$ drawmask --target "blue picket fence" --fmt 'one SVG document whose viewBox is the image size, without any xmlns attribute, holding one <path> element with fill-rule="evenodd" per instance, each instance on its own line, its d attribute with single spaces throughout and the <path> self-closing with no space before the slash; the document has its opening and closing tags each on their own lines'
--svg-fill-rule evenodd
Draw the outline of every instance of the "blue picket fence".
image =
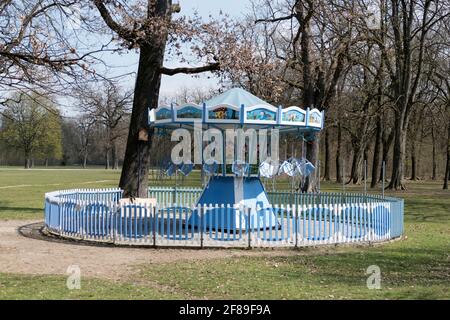
<svg viewBox="0 0 450 320">
<path fill-rule="evenodd" d="M 45 225 L 48 231 L 64 237 L 122 244 L 134 244 L 156 246 L 215 247 L 267 247 L 281 246 L 294 247 L 327 244 L 384 241 L 399 237 L 403 234 L 403 199 L 351 193 L 292 194 L 288 192 L 268 192 L 271 203 L 278 203 L 267 208 L 253 208 L 216 204 L 198 206 L 194 205 L 203 190 L 195 188 L 160 188 L 151 187 L 148 192 L 149 197 L 157 200 L 156 205 L 144 204 L 119 204 L 123 192 L 119 189 L 90 189 L 66 190 L 47 193 L 45 197 Z M 277 225 L 273 228 L 262 228 L 268 225 Z M 264 221 L 266 217 L 277 221 Z M 263 214 L 269 209 L 273 214 Z M 255 220 L 255 216 L 264 217 Z"/>
</svg>

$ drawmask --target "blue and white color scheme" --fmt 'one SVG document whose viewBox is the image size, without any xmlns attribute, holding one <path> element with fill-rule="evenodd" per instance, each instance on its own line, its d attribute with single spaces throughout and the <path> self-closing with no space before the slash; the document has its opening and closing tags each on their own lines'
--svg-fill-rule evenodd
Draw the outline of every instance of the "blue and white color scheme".
<svg viewBox="0 0 450 320">
<path fill-rule="evenodd" d="M 154 119 L 155 122 L 160 123 L 169 123 L 173 121 L 173 111 L 171 106 L 161 106 L 156 109 L 155 109 L 153 114 L 150 119 Z"/>
<path fill-rule="evenodd" d="M 208 185 L 204 190 L 198 201 L 197 205 L 203 206 L 215 203 L 219 203 L 225 207 L 228 206 L 234 208 L 221 215 L 216 213 L 216 210 L 204 210 L 206 227 L 208 229 L 210 228 L 222 230 L 246 230 L 249 225 L 253 226 L 253 229 L 276 228 L 281 226 L 273 211 L 269 202 L 267 195 L 261 182 L 257 177 L 241 178 L 229 177 L 218 177 L 211 179 Z M 189 225 L 200 226 L 200 217 L 199 213 L 195 211 L 189 220 Z"/>
<path fill-rule="evenodd" d="M 278 129 L 278 133 L 297 133 L 301 135 L 307 134 L 310 139 L 314 139 L 315 133 L 323 129 L 324 114 L 318 110 L 309 108 L 303 109 L 296 106 L 292 106 L 284 109 L 280 106 L 276 107 L 240 88 L 233 88 L 199 105 L 189 103 L 180 105 L 162 106 L 149 112 L 150 127 L 161 128 L 169 130 L 183 128 L 191 131 L 201 123 L 201 129 L 217 129 L 222 133 L 228 129 Z M 235 161 L 232 167 L 232 172 L 227 175 L 226 162 L 224 157 L 226 148 L 222 138 L 222 152 L 221 177 L 215 176 L 218 166 L 205 170 L 206 175 L 211 177 L 197 205 L 205 205 L 213 203 L 228 206 L 235 209 L 227 211 L 226 215 L 215 210 L 206 212 L 206 221 L 210 220 L 209 215 L 215 216 L 210 219 L 218 221 L 215 227 L 221 229 L 233 229 L 245 230 L 249 224 L 257 228 L 266 229 L 278 228 L 279 224 L 274 209 L 270 208 L 270 204 L 259 176 L 250 174 L 249 164 L 243 162 L 238 166 L 236 162 L 238 158 L 235 149 Z M 201 226 L 194 210 L 193 210 L 189 223 L 196 228 Z M 263 165 L 263 176 L 271 175 L 270 170 L 265 170 Z M 250 208 L 248 217 L 241 207 Z M 281 169 L 287 169 L 282 164 Z M 290 173 L 285 170 L 280 173 Z M 293 166 L 289 162 L 289 168 Z"/>
<path fill-rule="evenodd" d="M 239 163 L 236 150 L 232 172 L 228 171 L 226 162 L 210 162 L 201 155 L 201 162 L 205 175 L 209 180 L 206 188 L 153 187 L 148 190 L 148 199 L 122 199 L 123 191 L 119 189 L 83 189 L 55 191 L 45 195 L 45 229 L 52 234 L 68 238 L 107 243 L 131 245 L 199 247 L 270 247 L 281 246 L 290 247 L 313 246 L 324 244 L 352 243 L 384 241 L 401 237 L 403 233 L 403 200 L 389 197 L 366 194 L 332 193 L 298 193 L 293 190 L 287 191 L 266 192 L 259 177 L 271 178 L 280 174 L 308 176 L 315 167 L 305 159 L 290 158 L 280 165 L 271 151 L 274 160 L 262 159 L 256 174 L 247 163 Z M 315 133 L 323 128 L 324 114 L 316 109 L 303 109 L 296 106 L 285 108 L 273 106 L 241 89 L 232 89 L 200 105 L 192 104 L 162 106 L 149 111 L 149 125 L 165 133 L 180 128 L 196 131 L 197 125 L 201 123 L 201 129 L 217 129 L 221 131 L 228 129 L 278 129 L 280 133 L 297 133 L 305 140 L 315 138 Z M 172 163 L 166 170 L 169 176 L 179 172 L 186 176 L 194 167 L 192 163 L 184 162 L 180 167 Z"/>
<path fill-rule="evenodd" d="M 255 106 L 246 108 L 244 114 L 244 123 L 265 124 L 274 124 L 274 125 L 278 124 L 278 116 L 279 112 L 278 108 L 272 106 L 264 105 L 257 105 Z"/>
<path fill-rule="evenodd" d="M 209 125 L 223 129 L 228 128 L 232 125 L 239 125 L 245 127 L 277 128 L 282 132 L 290 132 L 294 131 L 303 132 L 308 131 L 313 132 L 321 130 L 324 124 L 324 113 L 317 109 L 301 108 L 297 106 L 292 106 L 285 108 L 281 106 L 276 107 L 240 88 L 233 88 L 209 100 L 203 102 L 199 105 L 192 103 L 188 103 L 180 105 L 162 106 L 149 111 L 149 125 L 153 127 L 176 128 L 185 125 L 190 129 L 194 123 L 201 122 L 206 128 Z"/>
<path fill-rule="evenodd" d="M 295 106 L 292 106 L 281 110 L 281 116 L 280 123 L 284 125 L 291 125 L 306 126 L 306 111 L 300 108 Z"/>
<path fill-rule="evenodd" d="M 174 120 L 178 122 L 191 122 L 202 121 L 203 110 L 201 106 L 194 104 L 184 104 L 184 105 L 173 107 L 174 113 Z"/>
<path fill-rule="evenodd" d="M 260 228 L 261 223 L 273 216 L 261 215 L 263 219 L 254 219 L 248 210 L 236 210 L 235 206 L 214 203 L 194 206 L 203 191 L 198 188 L 153 187 L 149 189 L 148 197 L 156 200 L 156 204 L 121 202 L 122 189 L 81 189 L 57 191 L 45 194 L 45 229 L 52 234 L 66 238 L 105 243 L 159 247 L 175 246 L 200 248 L 207 247 L 296 247 L 326 245 L 344 243 L 363 243 L 380 242 L 401 237 L 403 233 L 403 217 L 404 207 L 403 200 L 384 196 L 344 193 L 315 193 L 293 194 L 288 191 L 269 192 L 266 194 L 273 205 L 269 208 L 279 223 L 279 227 L 271 228 Z M 196 227 L 188 222 L 198 219 Z"/>
</svg>

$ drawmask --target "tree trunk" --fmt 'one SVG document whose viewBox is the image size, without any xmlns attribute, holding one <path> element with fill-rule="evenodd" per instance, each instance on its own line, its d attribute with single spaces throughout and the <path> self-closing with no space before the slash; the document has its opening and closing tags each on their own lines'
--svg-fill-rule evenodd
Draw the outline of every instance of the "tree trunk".
<svg viewBox="0 0 450 320">
<path fill-rule="evenodd" d="M 384 121 L 386 120 L 383 116 L 383 111 L 382 107 L 385 87 L 385 61 L 383 57 L 381 57 L 380 63 L 377 75 L 378 80 L 377 97 L 378 114 L 377 119 L 374 150 L 372 161 L 372 165 L 371 180 L 370 188 L 375 188 L 379 180 L 379 171 L 383 171 L 380 168 L 380 160 L 381 150 L 383 147 Z M 380 41 L 378 44 L 380 51 L 383 52 L 383 48 L 385 45 L 385 34 L 383 31 L 385 27 L 384 21 L 385 11 L 386 9 L 384 0 L 380 0 L 380 11 L 381 15 L 380 26 L 381 33 L 380 34 Z M 382 159 L 383 162 L 386 159 Z"/>
<path fill-rule="evenodd" d="M 420 149 L 422 145 L 424 135 L 424 131 L 423 120 L 425 108 L 423 108 L 419 113 L 415 115 L 414 121 L 411 121 L 409 125 L 409 138 L 411 142 L 410 154 L 411 160 L 411 171 L 410 180 L 418 180 L 418 166 L 420 155 Z M 419 155 L 418 156 L 417 151 L 419 151 Z M 420 134 L 419 139 L 417 138 Z"/>
<path fill-rule="evenodd" d="M 447 156 L 446 167 L 444 175 L 444 182 L 443 189 L 446 190 L 448 189 L 448 182 L 450 178 L 450 147 L 448 147 L 447 152 Z"/>
<path fill-rule="evenodd" d="M 433 125 L 432 128 L 431 132 L 432 138 L 432 180 L 436 180 L 437 176 L 437 170 L 436 151 L 436 142 L 435 129 Z"/>
<path fill-rule="evenodd" d="M 416 150 L 415 141 L 412 141 L 411 146 L 411 175 L 410 180 L 417 180 L 417 167 L 416 154 Z"/>
<path fill-rule="evenodd" d="M 363 152 L 359 146 L 356 150 L 354 150 L 350 175 L 350 179 L 348 180 L 347 184 L 351 182 L 355 184 L 359 183 L 360 177 L 361 167 L 363 159 Z"/>
<path fill-rule="evenodd" d="M 317 165 L 317 164 L 318 142 L 316 141 L 320 138 L 316 136 L 314 140 L 312 141 L 308 141 L 306 144 L 306 159 L 312 163 L 316 168 L 315 170 L 318 170 Z M 302 192 L 316 192 L 317 179 L 315 174 L 313 174 L 307 177 L 306 176 L 304 187 L 302 188 Z"/>
<path fill-rule="evenodd" d="M 322 110 L 328 106 L 333 98 L 336 92 L 337 83 L 344 68 L 347 47 L 340 53 L 338 54 L 334 71 L 329 82 L 325 79 L 324 71 L 314 63 L 316 68 L 315 77 L 312 71 L 313 65 L 310 48 L 311 46 L 311 21 L 317 9 L 314 1 L 296 1 L 294 6 L 295 16 L 299 24 L 298 35 L 300 35 L 300 61 L 303 84 L 303 88 L 302 92 L 303 98 L 303 106 L 312 108 L 315 107 Z M 317 166 L 318 152 L 318 146 L 319 140 L 316 136 L 315 139 L 307 144 L 307 156 L 309 161 Z M 312 192 L 317 189 L 317 179 L 314 177 L 307 177 L 302 191 Z M 329 169 L 329 157 L 327 163 Z M 327 176 L 329 179 L 329 170 Z M 328 82 L 328 87 L 325 86 Z"/>
<path fill-rule="evenodd" d="M 125 155 L 119 186 L 124 190 L 124 197 L 146 197 L 148 185 L 148 170 L 150 145 L 151 141 L 151 132 L 149 132 L 148 141 L 138 141 L 140 129 L 148 130 L 148 108 L 154 108 L 157 106 L 161 80 L 160 67 L 162 66 L 166 39 L 158 45 L 141 46 L 139 64 L 135 88 L 133 106 L 130 122 L 130 126 Z"/>
<path fill-rule="evenodd" d="M 343 179 L 342 174 L 342 165 L 341 154 L 342 136 L 342 132 L 340 123 L 338 123 L 337 132 L 337 145 L 335 162 L 336 164 L 336 182 L 338 183 L 342 183 Z"/>
<path fill-rule="evenodd" d="M 297 1 L 296 6 L 297 14 L 301 18 L 298 20 L 304 23 L 300 25 L 301 31 L 301 37 L 300 41 L 301 47 L 301 57 L 303 81 L 304 90 L 303 91 L 303 103 L 305 107 L 314 107 L 314 86 L 312 74 L 312 65 L 310 59 L 310 19 L 304 20 L 303 4 Z M 313 140 L 306 143 L 306 158 L 314 165 L 316 165 L 318 148 L 317 135 Z M 301 192 L 313 192 L 316 188 L 316 179 L 312 176 L 308 176 L 305 180 L 305 182 Z M 308 9 L 313 11 L 313 6 Z"/>
<path fill-rule="evenodd" d="M 109 149 L 106 149 L 105 152 L 105 169 L 108 170 L 110 169 L 110 160 Z"/>
<path fill-rule="evenodd" d="M 85 169 L 87 168 L 87 161 L 88 155 L 86 152 L 83 156 L 83 159 L 82 168 Z"/>
<path fill-rule="evenodd" d="M 49 162 L 48 158 L 45 158 L 45 162 L 44 162 L 46 169 L 48 166 Z"/>
<path fill-rule="evenodd" d="M 328 128 L 325 132 L 325 146 L 324 173 L 324 179 L 325 181 L 329 181 L 331 180 L 330 175 L 330 143 L 329 130 Z"/>
<path fill-rule="evenodd" d="M 403 183 L 404 165 L 406 138 L 407 130 L 405 130 L 404 125 L 403 117 L 401 114 L 396 117 L 394 132 L 394 143 L 393 156 L 392 169 L 391 180 L 387 188 L 390 189 L 400 190 L 405 190 Z"/>
<path fill-rule="evenodd" d="M 450 178 L 450 124 L 448 124 L 448 128 L 447 145 L 447 155 L 446 167 L 444 175 L 444 182 L 443 189 L 448 189 L 448 182 Z"/>
<path fill-rule="evenodd" d="M 382 136 L 383 126 L 381 117 L 379 116 L 377 120 L 376 134 L 375 139 L 374 151 L 372 161 L 372 165 L 371 182 L 370 187 L 372 188 L 376 187 L 378 180 L 379 174 L 378 169 L 379 171 L 380 159 L 380 154 L 382 142 Z"/>
<path fill-rule="evenodd" d="M 382 153 L 382 161 L 380 165 L 380 174 L 379 181 L 382 181 L 383 179 L 383 172 L 382 168 L 384 163 L 386 167 L 386 165 L 388 162 L 388 157 L 391 146 L 393 141 L 394 136 L 394 132 L 392 129 L 388 136 L 384 139 L 383 138 Z M 384 137 L 384 132 L 383 135 Z M 386 171 L 385 174 L 386 176 Z"/>
<path fill-rule="evenodd" d="M 423 70 L 425 43 L 427 32 L 431 29 L 428 24 L 430 23 L 428 16 L 432 1 L 425 1 L 420 11 L 421 13 L 419 18 L 422 22 L 421 26 L 417 30 L 413 23 L 413 18 L 419 1 L 408 1 L 409 5 L 404 1 L 392 1 L 391 9 L 392 11 L 392 22 L 394 39 L 393 48 L 394 48 L 393 55 L 396 67 L 395 73 L 392 77 L 393 82 L 392 86 L 396 103 L 394 104 L 395 114 L 395 132 L 391 180 L 387 188 L 390 189 L 406 189 L 403 183 L 404 173 L 404 167 L 405 149 L 407 137 L 407 131 L 410 114 L 413 106 L 416 101 L 416 95 Z"/>
<path fill-rule="evenodd" d="M 115 142 L 113 142 L 112 145 L 112 150 L 111 148 L 112 156 L 113 165 L 112 168 L 113 170 L 117 170 L 119 167 L 119 161 L 117 153 L 117 147 Z"/>
<path fill-rule="evenodd" d="M 361 176 L 362 174 L 362 179 L 364 182 L 366 178 L 367 180 L 368 168 L 369 168 L 368 159 L 369 146 L 367 144 L 366 147 L 364 150 L 363 154 L 362 171 Z"/>
<path fill-rule="evenodd" d="M 25 159 L 24 168 L 26 169 L 30 169 L 31 167 L 31 160 L 29 156 L 26 156 Z"/>
</svg>

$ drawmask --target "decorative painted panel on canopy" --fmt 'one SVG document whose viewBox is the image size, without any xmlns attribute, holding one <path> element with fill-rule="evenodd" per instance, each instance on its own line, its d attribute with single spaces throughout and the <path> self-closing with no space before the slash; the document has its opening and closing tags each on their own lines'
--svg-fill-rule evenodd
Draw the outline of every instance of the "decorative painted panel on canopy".
<svg viewBox="0 0 450 320">
<path fill-rule="evenodd" d="M 244 123 L 267 124 L 278 124 L 278 108 L 268 105 L 257 105 L 249 108 L 244 108 Z"/>
<path fill-rule="evenodd" d="M 206 105 L 206 116 L 205 123 L 240 123 L 240 108 L 236 106 L 228 104 L 219 104 L 214 106 L 210 106 Z"/>
<path fill-rule="evenodd" d="M 201 106 L 194 104 L 183 104 L 185 105 L 177 106 L 174 109 L 174 117 L 175 121 L 188 122 L 202 121 L 203 119 L 203 109 Z"/>
<path fill-rule="evenodd" d="M 297 106 L 293 106 L 286 108 L 276 107 L 247 92 L 244 89 L 234 88 L 198 105 L 193 103 L 171 106 L 161 106 L 149 112 L 149 124 L 158 126 L 160 124 L 170 127 L 173 124 L 172 128 L 178 127 L 185 124 L 191 127 L 193 123 L 200 122 L 205 125 L 212 124 L 216 127 L 220 127 L 227 128 L 230 124 L 234 124 L 242 126 L 246 124 L 251 125 L 277 126 L 283 131 L 301 130 L 302 131 L 317 131 L 323 128 L 324 114 L 317 109 L 303 109 Z"/>
<path fill-rule="evenodd" d="M 291 125 L 302 126 L 306 125 L 306 116 L 307 112 L 304 110 L 300 108 L 295 106 L 292 106 L 281 110 L 281 124 L 286 125 Z"/>
<path fill-rule="evenodd" d="M 317 109 L 313 109 L 308 112 L 307 125 L 309 126 L 321 128 L 323 127 L 323 114 Z"/>
<path fill-rule="evenodd" d="M 153 115 L 149 116 L 151 120 L 153 118 L 156 123 L 163 123 L 172 122 L 173 118 L 173 114 L 172 107 L 170 106 L 164 106 L 164 105 L 159 107 L 156 109 L 150 111 L 153 111 Z"/>
</svg>

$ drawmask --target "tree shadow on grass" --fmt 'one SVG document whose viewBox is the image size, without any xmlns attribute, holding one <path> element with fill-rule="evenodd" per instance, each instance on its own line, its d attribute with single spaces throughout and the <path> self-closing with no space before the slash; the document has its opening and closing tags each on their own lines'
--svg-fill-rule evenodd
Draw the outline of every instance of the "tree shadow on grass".
<svg viewBox="0 0 450 320">
<path fill-rule="evenodd" d="M 405 221 L 410 222 L 430 222 L 443 223 L 441 222 L 449 223 L 450 219 L 450 210 L 448 209 L 450 206 L 450 201 L 442 201 L 442 199 L 428 198 L 422 198 L 417 197 L 413 198 L 405 199 Z"/>
<path fill-rule="evenodd" d="M 166 285 L 176 286 L 186 291 L 215 298 L 237 298 L 248 297 L 264 299 L 280 298 L 297 299 L 361 298 L 426 299 L 450 298 L 447 288 L 450 286 L 450 265 L 443 246 L 432 250 L 416 248 L 379 248 L 375 247 L 357 251 L 326 254 L 303 254 L 292 256 L 240 257 L 210 261 L 184 262 L 177 265 L 167 264 L 145 269 L 143 276 L 155 279 Z M 381 275 L 381 290 L 368 290 L 367 285 L 368 276 L 367 268 L 373 265 L 380 267 Z"/>
<path fill-rule="evenodd" d="M 4 219 L 27 218 L 36 218 L 40 216 L 38 215 L 43 213 L 43 208 L 29 207 L 22 206 L 24 207 L 11 206 L 11 202 L 9 201 L 0 201 L 0 219 Z"/>
<path fill-rule="evenodd" d="M 380 268 L 383 281 L 386 286 L 394 286 L 398 287 L 413 286 L 430 286 L 432 285 L 450 287 L 450 262 L 448 258 L 448 254 L 443 246 L 442 250 L 436 249 L 435 250 L 414 248 L 379 251 L 371 251 L 333 254 L 329 255 L 305 256 L 279 257 L 270 258 L 280 263 L 284 263 L 290 266 L 290 277 L 297 278 L 301 278 L 305 270 L 309 270 L 316 276 L 324 281 L 325 283 L 337 285 L 342 284 L 350 286 L 359 286 L 364 285 L 368 276 L 366 273 L 367 268 L 372 265 L 376 265 Z M 297 274 L 295 265 L 302 266 Z"/>
<path fill-rule="evenodd" d="M 0 212 L 5 211 L 9 211 L 18 212 L 18 213 L 26 211 L 28 212 L 39 213 L 43 211 L 43 209 L 41 208 L 23 207 L 6 207 L 0 206 Z"/>
</svg>

